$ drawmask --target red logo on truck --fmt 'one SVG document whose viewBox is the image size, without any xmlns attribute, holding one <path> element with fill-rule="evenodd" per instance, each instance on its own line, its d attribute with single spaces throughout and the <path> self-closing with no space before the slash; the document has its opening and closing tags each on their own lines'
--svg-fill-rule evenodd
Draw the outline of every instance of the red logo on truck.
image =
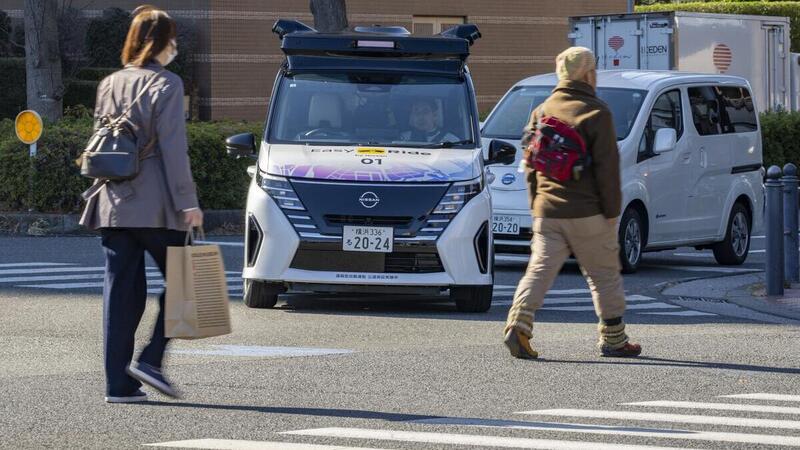
<svg viewBox="0 0 800 450">
<path fill-rule="evenodd" d="M 721 73 L 725 73 L 731 65 L 732 61 L 732 53 L 731 49 L 727 46 L 723 44 L 718 44 L 714 47 L 713 54 L 713 63 L 717 70 Z"/>
<path fill-rule="evenodd" d="M 608 46 L 611 48 L 616 52 L 620 50 L 624 45 L 625 41 L 624 40 L 621 36 L 612 36 L 608 41 Z"/>
</svg>

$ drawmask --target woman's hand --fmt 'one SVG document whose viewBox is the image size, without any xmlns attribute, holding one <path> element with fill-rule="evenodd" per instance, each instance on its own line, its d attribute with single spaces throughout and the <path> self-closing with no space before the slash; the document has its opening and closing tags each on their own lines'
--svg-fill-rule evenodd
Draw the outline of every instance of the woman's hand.
<svg viewBox="0 0 800 450">
<path fill-rule="evenodd" d="M 183 212 L 184 216 L 184 223 L 191 227 L 202 227 L 203 223 L 203 214 L 202 210 L 198 208 L 194 208 Z"/>
</svg>

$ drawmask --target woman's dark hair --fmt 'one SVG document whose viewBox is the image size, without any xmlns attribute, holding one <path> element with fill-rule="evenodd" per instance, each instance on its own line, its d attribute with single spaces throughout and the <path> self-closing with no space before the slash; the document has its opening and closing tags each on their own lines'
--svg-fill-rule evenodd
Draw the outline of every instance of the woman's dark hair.
<svg viewBox="0 0 800 450">
<path fill-rule="evenodd" d="M 177 33 L 177 26 L 175 21 L 163 10 L 151 5 L 143 5 L 136 8 L 133 12 L 133 19 L 122 51 L 121 58 L 123 65 L 132 64 L 136 66 L 142 66 L 154 60 L 169 44 L 171 40 L 176 39 Z"/>
</svg>

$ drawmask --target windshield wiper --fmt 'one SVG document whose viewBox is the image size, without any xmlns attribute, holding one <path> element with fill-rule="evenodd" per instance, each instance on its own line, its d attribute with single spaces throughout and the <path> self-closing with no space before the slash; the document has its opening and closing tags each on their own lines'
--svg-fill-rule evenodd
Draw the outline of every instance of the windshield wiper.
<svg viewBox="0 0 800 450">
<path fill-rule="evenodd" d="M 463 140 L 461 141 L 449 141 L 426 145 L 420 146 L 423 148 L 451 148 L 455 146 L 460 145 L 472 144 L 474 142 L 471 140 Z"/>
</svg>

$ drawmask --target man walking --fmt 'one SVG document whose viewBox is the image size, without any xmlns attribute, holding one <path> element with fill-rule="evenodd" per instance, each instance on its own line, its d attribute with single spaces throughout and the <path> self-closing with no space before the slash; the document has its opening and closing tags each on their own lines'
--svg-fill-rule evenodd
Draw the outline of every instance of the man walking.
<svg viewBox="0 0 800 450">
<path fill-rule="evenodd" d="M 629 342 L 622 316 L 625 310 L 625 298 L 620 270 L 617 222 L 621 207 L 620 166 L 615 131 L 611 113 L 606 104 L 595 96 L 597 77 L 594 54 L 584 47 L 571 47 L 556 57 L 556 70 L 559 81 L 551 96 L 533 113 L 523 136 L 523 147 L 533 152 L 526 169 L 533 220 L 532 256 L 525 274 L 518 285 L 504 332 L 504 341 L 514 358 L 535 359 L 539 356 L 530 344 L 535 313 L 543 304 L 544 298 L 569 255 L 574 254 L 591 290 L 595 310 L 600 320 L 598 347 L 602 356 L 631 357 L 641 354 L 641 346 Z M 563 160 L 547 159 L 554 149 L 562 155 L 575 151 L 574 166 L 564 166 Z"/>
</svg>

